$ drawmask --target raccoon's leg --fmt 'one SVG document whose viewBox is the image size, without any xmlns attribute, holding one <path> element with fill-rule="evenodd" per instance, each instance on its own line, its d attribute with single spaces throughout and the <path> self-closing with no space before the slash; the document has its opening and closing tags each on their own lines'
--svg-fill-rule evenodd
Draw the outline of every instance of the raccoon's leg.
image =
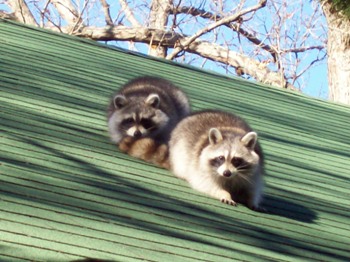
<svg viewBox="0 0 350 262">
<path fill-rule="evenodd" d="M 123 152 L 128 153 L 130 156 L 144 160 L 144 161 L 152 163 L 158 166 L 166 169 L 170 169 L 168 146 L 165 144 L 158 144 L 154 139 L 150 138 L 141 138 L 136 140 L 124 139 L 119 146 Z"/>
<path fill-rule="evenodd" d="M 237 204 L 232 198 L 230 193 L 222 189 L 218 190 L 220 191 L 215 192 L 215 197 L 219 199 L 220 199 L 221 202 L 227 204 L 234 206 L 237 206 Z"/>
<path fill-rule="evenodd" d="M 118 145 L 118 146 L 120 150 L 121 151 L 125 153 L 129 153 L 128 152 L 130 149 L 132 145 L 135 141 L 136 140 L 132 137 L 126 136 L 128 137 L 123 138 Z"/>
<path fill-rule="evenodd" d="M 254 211 L 266 213 L 268 212 L 267 209 L 266 209 L 260 205 L 260 204 L 262 197 L 261 191 L 255 189 L 255 191 L 250 192 L 250 193 L 247 199 L 247 204 L 248 208 L 249 208 Z"/>
<path fill-rule="evenodd" d="M 194 189 L 206 194 L 214 198 L 218 199 L 223 203 L 230 204 L 228 205 L 236 206 L 237 204 L 232 198 L 230 193 L 226 190 L 223 187 L 220 183 L 217 183 L 217 181 L 213 180 L 211 176 L 207 177 L 200 176 L 202 175 L 197 176 L 193 174 L 199 174 L 197 172 L 190 169 L 186 170 L 188 174 L 192 174 L 185 178 L 191 185 Z"/>
<path fill-rule="evenodd" d="M 156 151 L 153 158 L 153 163 L 164 168 L 169 170 L 170 168 L 169 152 L 169 148 L 168 145 L 164 144 L 162 144 L 157 146 Z"/>
<path fill-rule="evenodd" d="M 136 140 L 130 145 L 130 146 L 127 152 L 130 156 L 132 156 L 136 158 L 139 158 L 143 160 L 148 161 L 152 158 L 152 154 L 154 153 L 156 146 L 155 142 L 153 139 L 149 138 L 141 138 Z"/>
<path fill-rule="evenodd" d="M 260 205 L 262 198 L 263 185 L 262 176 L 260 172 L 258 173 L 254 183 L 254 187 L 249 189 L 249 195 L 247 200 L 247 204 L 249 208 L 255 211 L 260 212 L 267 212 L 267 210 Z"/>
<path fill-rule="evenodd" d="M 266 213 L 268 212 L 266 208 L 265 208 L 260 205 L 260 201 L 258 202 L 250 200 L 248 200 L 248 206 L 251 210 L 259 212 Z"/>
</svg>

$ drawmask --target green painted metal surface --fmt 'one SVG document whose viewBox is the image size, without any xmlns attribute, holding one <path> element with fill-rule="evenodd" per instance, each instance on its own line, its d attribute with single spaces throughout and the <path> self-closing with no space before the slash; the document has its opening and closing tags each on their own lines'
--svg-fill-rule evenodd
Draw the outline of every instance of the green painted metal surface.
<svg viewBox="0 0 350 262">
<path fill-rule="evenodd" d="M 0 155 L 0 261 L 69 261 L 86 258 L 93 258 L 120 261 L 350 261 L 350 186 L 350 108 L 314 99 L 298 94 L 223 76 L 174 63 L 149 58 L 129 52 L 111 48 L 89 41 L 40 30 L 9 22 L 0 21 L 0 104 L 1 114 Z M 215 108 L 227 110 L 245 117 L 258 132 L 266 155 L 266 185 L 265 207 L 271 212 L 267 214 L 256 213 L 243 206 L 232 207 L 194 191 L 183 181 L 176 178 L 169 172 L 120 153 L 108 139 L 105 111 L 110 95 L 124 82 L 139 75 L 153 75 L 165 77 L 183 88 L 190 97 L 193 109 Z"/>
</svg>

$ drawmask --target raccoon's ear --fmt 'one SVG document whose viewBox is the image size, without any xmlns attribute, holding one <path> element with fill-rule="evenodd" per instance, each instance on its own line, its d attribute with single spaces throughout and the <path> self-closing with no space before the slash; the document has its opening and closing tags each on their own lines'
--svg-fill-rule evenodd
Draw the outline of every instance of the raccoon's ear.
<svg viewBox="0 0 350 262">
<path fill-rule="evenodd" d="M 253 150 L 256 144 L 257 140 L 257 133 L 253 132 L 250 132 L 248 133 L 241 138 L 241 142 L 242 142 L 244 146 L 251 150 Z"/>
<path fill-rule="evenodd" d="M 127 104 L 127 100 L 125 96 L 121 95 L 116 95 L 113 100 L 113 101 L 115 108 L 121 109 L 119 108 L 121 108 Z"/>
<path fill-rule="evenodd" d="M 209 140 L 210 144 L 212 144 L 213 145 L 218 143 L 223 140 L 223 138 L 221 132 L 216 128 L 211 128 L 209 131 Z"/>
<path fill-rule="evenodd" d="M 151 106 L 155 108 L 158 108 L 160 103 L 160 99 L 158 95 L 156 94 L 151 94 L 146 98 L 145 102 L 146 104 Z"/>
</svg>

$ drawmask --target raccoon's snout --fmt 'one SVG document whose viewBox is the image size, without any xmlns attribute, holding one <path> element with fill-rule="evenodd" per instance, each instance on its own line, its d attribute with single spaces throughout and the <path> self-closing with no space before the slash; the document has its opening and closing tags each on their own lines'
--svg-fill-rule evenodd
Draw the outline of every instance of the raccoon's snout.
<svg viewBox="0 0 350 262">
<path fill-rule="evenodd" d="M 230 170 L 226 170 L 223 172 L 223 176 L 228 177 L 230 177 L 232 174 Z"/>
<path fill-rule="evenodd" d="M 136 138 L 140 138 L 142 135 L 141 131 L 137 130 L 134 132 L 134 137 Z"/>
</svg>

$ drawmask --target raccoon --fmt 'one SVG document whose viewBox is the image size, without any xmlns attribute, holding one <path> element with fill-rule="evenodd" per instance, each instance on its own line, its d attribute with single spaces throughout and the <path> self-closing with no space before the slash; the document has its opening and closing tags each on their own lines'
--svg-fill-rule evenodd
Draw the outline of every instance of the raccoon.
<svg viewBox="0 0 350 262">
<path fill-rule="evenodd" d="M 111 99 L 108 109 L 108 123 L 109 133 L 112 141 L 118 145 L 121 151 L 125 152 L 132 156 L 142 159 L 167 168 L 168 143 L 171 131 L 179 121 L 190 113 L 190 107 L 188 98 L 180 89 L 167 80 L 158 77 L 144 76 L 132 80 L 124 85 Z"/>
<path fill-rule="evenodd" d="M 220 200 L 224 203 L 236 206 L 236 201 L 244 204 L 253 210 L 260 211 L 265 211 L 260 205 L 262 198 L 264 163 L 264 159 L 262 150 L 257 140 L 257 135 L 243 119 L 233 114 L 225 112 L 213 110 L 209 110 L 192 114 L 180 122 L 172 132 L 169 144 L 169 150 L 170 168 L 177 177 L 184 179 L 195 189 Z"/>
</svg>

